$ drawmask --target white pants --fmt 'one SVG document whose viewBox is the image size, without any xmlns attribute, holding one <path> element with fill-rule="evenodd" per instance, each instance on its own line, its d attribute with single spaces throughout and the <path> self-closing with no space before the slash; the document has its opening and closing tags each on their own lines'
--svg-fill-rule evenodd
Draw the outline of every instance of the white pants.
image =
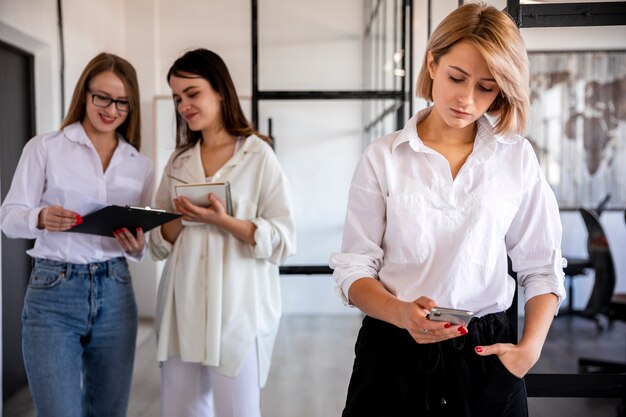
<svg viewBox="0 0 626 417">
<path fill-rule="evenodd" d="M 161 369 L 161 385 L 162 413 L 163 417 L 261 417 L 260 406 L 260 394 L 256 348 L 253 345 L 238 376 L 233 378 L 222 375 L 213 368 L 196 363 L 185 363 L 178 357 L 172 357 L 163 363 Z"/>
</svg>

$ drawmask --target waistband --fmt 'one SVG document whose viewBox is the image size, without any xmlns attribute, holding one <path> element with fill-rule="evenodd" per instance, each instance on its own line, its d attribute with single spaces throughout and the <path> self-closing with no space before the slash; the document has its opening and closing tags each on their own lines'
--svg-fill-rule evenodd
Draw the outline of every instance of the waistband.
<svg viewBox="0 0 626 417">
<path fill-rule="evenodd" d="M 87 273 L 102 270 L 106 273 L 117 268 L 127 268 L 128 266 L 126 258 L 122 257 L 117 257 L 104 261 L 82 264 L 70 263 L 42 258 L 33 258 L 33 268 L 58 272 L 63 272 L 67 275 L 74 273 Z"/>
</svg>

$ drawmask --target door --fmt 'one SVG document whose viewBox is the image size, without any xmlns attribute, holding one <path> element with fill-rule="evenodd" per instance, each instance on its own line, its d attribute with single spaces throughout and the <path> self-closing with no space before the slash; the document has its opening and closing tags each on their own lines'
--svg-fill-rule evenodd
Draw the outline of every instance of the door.
<svg viewBox="0 0 626 417">
<path fill-rule="evenodd" d="M 35 134 L 34 111 L 34 59 L 32 55 L 4 43 L 0 41 L 0 116 L 0 196 L 3 201 L 8 192 L 15 169 L 24 145 Z M 2 233 L 1 254 L 2 258 L 1 267 L 2 298 L 1 302 L 2 312 L 2 383 L 3 399 L 8 398 L 27 383 L 21 351 L 21 315 L 24 296 L 30 271 L 30 259 L 24 252 L 32 246 L 32 241 L 20 239 L 9 239 Z"/>
</svg>

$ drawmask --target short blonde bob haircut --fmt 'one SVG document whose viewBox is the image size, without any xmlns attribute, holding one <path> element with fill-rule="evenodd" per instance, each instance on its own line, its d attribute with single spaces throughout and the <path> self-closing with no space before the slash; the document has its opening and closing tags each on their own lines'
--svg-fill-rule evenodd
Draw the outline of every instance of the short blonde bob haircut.
<svg viewBox="0 0 626 417">
<path fill-rule="evenodd" d="M 91 80 L 98 75 L 105 72 L 111 72 L 121 79 L 125 87 L 130 106 L 129 114 L 123 124 L 118 127 L 117 132 L 121 134 L 132 146 L 139 150 L 141 143 L 141 126 L 140 103 L 139 88 L 135 69 L 128 61 L 116 55 L 109 53 L 100 53 L 89 62 L 83 71 L 75 87 L 69 109 L 67 114 L 61 125 L 62 129 L 71 124 L 78 121 L 82 122 L 86 116 L 87 92 L 89 91 Z"/>
<path fill-rule="evenodd" d="M 427 45 L 427 51 L 431 52 L 435 63 L 460 41 L 469 41 L 476 47 L 485 60 L 501 91 L 486 112 L 497 118 L 495 129 L 496 133 L 514 132 L 522 134 L 526 127 L 526 118 L 529 108 L 529 86 L 528 59 L 525 47 L 517 26 L 508 14 L 483 3 L 469 3 L 459 7 L 447 16 L 437 27 L 432 34 Z M 427 52 L 417 80 L 416 96 L 432 101 L 432 80 L 428 71 Z"/>
</svg>

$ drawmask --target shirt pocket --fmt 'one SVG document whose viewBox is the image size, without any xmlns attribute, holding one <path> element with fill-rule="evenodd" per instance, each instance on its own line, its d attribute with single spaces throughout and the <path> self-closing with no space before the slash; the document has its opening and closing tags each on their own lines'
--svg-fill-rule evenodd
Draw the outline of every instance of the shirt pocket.
<svg viewBox="0 0 626 417">
<path fill-rule="evenodd" d="M 470 223 L 465 241 L 465 249 L 470 261 L 475 264 L 483 266 L 494 265 L 498 260 L 499 255 L 504 249 L 506 234 L 519 207 L 518 199 L 503 194 L 487 193 L 473 193 L 471 203 L 471 214 Z"/>
<path fill-rule="evenodd" d="M 386 260 L 392 263 L 402 264 L 413 263 L 421 263 L 425 261 L 433 249 L 435 244 L 433 224 L 437 223 L 436 219 L 438 215 L 436 210 L 429 201 L 418 195 L 392 195 L 387 198 L 387 225 L 383 242 L 383 248 Z"/>
</svg>

